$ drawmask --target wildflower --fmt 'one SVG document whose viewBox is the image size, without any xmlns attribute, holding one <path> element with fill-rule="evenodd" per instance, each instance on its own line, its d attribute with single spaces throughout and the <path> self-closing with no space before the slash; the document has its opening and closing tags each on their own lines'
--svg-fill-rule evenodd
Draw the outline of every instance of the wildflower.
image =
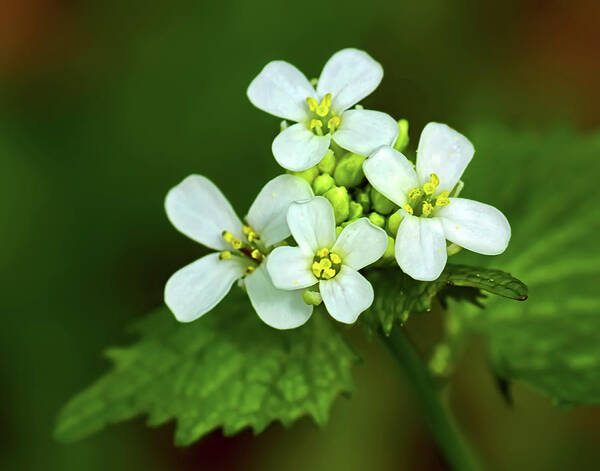
<svg viewBox="0 0 600 471">
<path fill-rule="evenodd" d="M 472 251 L 487 255 L 498 255 L 506 249 L 511 235 L 511 228 L 505 216 L 497 209 L 489 205 L 467 199 L 452 196 L 460 184 L 459 180 L 474 153 L 474 148 L 467 138 L 442 123 L 429 123 L 422 132 L 418 147 L 416 169 L 404 155 L 391 147 L 386 146 L 378 150 L 363 163 L 363 170 L 368 180 L 375 189 L 398 205 L 403 218 L 397 230 L 395 248 L 396 261 L 405 273 L 418 280 L 434 280 L 439 277 L 447 261 L 446 240 Z"/>
<path fill-rule="evenodd" d="M 383 230 L 370 223 L 367 218 L 362 218 L 350 224 L 337 236 L 333 209 L 328 200 L 322 197 L 315 197 L 305 201 L 297 201 L 290 205 L 287 216 L 288 226 L 299 247 L 279 247 L 273 250 L 267 261 L 267 268 L 275 286 L 281 289 L 292 290 L 307 288 L 317 284 L 324 304 L 331 316 L 340 322 L 347 323 L 354 323 L 359 315 L 372 304 L 374 295 L 372 285 L 357 271 L 378 260 L 383 254 L 387 246 L 387 235 Z"/>
<path fill-rule="evenodd" d="M 354 105 L 374 91 L 383 77 L 383 70 L 380 64 L 364 52 L 356 49 L 344 49 L 334 54 L 325 65 L 315 89 L 304 75 L 292 65 L 284 61 L 275 61 L 268 63 L 248 87 L 247 94 L 251 102 L 257 107 L 271 114 L 298 123 L 285 128 L 273 141 L 272 150 L 276 160 L 284 168 L 294 171 L 301 171 L 317 165 L 326 154 L 332 140 L 343 148 L 361 155 L 368 155 L 381 145 L 392 145 L 399 133 L 398 124 L 387 114 L 376 111 L 360 109 L 348 110 Z"/>
<path fill-rule="evenodd" d="M 213 183 L 203 176 L 191 175 L 169 191 L 165 201 L 165 207 L 169 219 L 178 230 L 195 241 L 219 252 L 207 255 L 181 269 L 171 276 L 165 287 L 165 302 L 179 321 L 190 322 L 207 313 L 223 299 L 237 279 L 243 281 L 252 305 L 261 319 L 272 327 L 283 329 L 296 327 L 306 322 L 312 313 L 312 307 L 302 301 L 302 291 L 283 291 L 274 287 L 267 272 L 265 264 L 270 248 L 290 235 L 286 220 L 287 208 L 292 201 L 312 197 L 312 191 L 309 184 L 300 178 L 290 175 L 281 175 L 268 182 L 253 202 L 243 224 L 225 197 Z"/>
</svg>

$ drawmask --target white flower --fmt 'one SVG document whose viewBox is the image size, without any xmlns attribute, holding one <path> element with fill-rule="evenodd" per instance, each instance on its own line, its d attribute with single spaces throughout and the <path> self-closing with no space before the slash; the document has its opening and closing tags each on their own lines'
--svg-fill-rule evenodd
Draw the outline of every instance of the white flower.
<svg viewBox="0 0 600 471">
<path fill-rule="evenodd" d="M 198 175 L 191 175 L 169 191 L 165 201 L 166 212 L 173 225 L 181 232 L 195 241 L 220 252 L 207 255 L 181 269 L 171 276 L 165 287 L 165 302 L 179 321 L 190 322 L 208 312 L 222 300 L 236 280 L 243 278 L 251 303 L 261 319 L 270 326 L 280 329 L 294 328 L 305 323 L 314 309 L 303 302 L 302 291 L 291 292 L 275 289 L 266 270 L 265 261 L 268 248 L 288 237 L 290 232 L 286 222 L 287 208 L 292 201 L 309 198 L 313 194 L 309 184 L 300 178 L 289 175 L 278 176 L 265 185 L 251 206 L 246 219 L 248 225 L 243 225 L 226 198 L 210 180 Z"/>
<path fill-rule="evenodd" d="M 332 317 L 343 323 L 354 323 L 361 312 L 372 304 L 374 294 L 371 284 L 357 271 L 378 260 L 383 254 L 387 246 L 387 236 L 385 232 L 371 223 L 367 218 L 362 218 L 344 228 L 337 238 L 333 208 L 324 197 L 315 197 L 308 200 L 295 202 L 290 205 L 287 218 L 289 228 L 299 247 L 279 247 L 273 250 L 267 261 L 267 268 L 275 286 L 287 290 L 295 290 L 309 287 L 318 283 L 323 302 Z"/>
<path fill-rule="evenodd" d="M 511 228 L 505 216 L 496 208 L 479 202 L 450 196 L 474 153 L 474 148 L 467 138 L 442 123 L 430 123 L 423 129 L 418 146 L 416 169 L 404 155 L 392 148 L 386 146 L 378 150 L 364 162 L 363 169 L 367 179 L 375 189 L 400 206 L 404 217 L 398 229 L 395 246 L 396 260 L 403 271 L 416 280 L 436 280 L 445 267 L 447 259 L 446 240 L 472 251 L 487 255 L 498 255 L 506 249 L 511 235 Z"/>
<path fill-rule="evenodd" d="M 282 167 L 294 171 L 306 170 L 319 162 L 329 149 L 331 138 L 342 148 L 361 155 L 368 155 L 382 145 L 392 145 L 399 132 L 397 123 L 386 113 L 362 109 L 345 111 L 374 91 L 383 77 L 383 70 L 380 64 L 363 51 L 352 49 L 344 49 L 334 54 L 324 66 L 315 90 L 306 77 L 295 66 L 283 61 L 275 61 L 268 63 L 250 85 L 247 94 L 251 102 L 257 107 L 271 114 L 297 123 L 287 128 L 275 138 L 272 148 L 275 158 Z"/>
</svg>

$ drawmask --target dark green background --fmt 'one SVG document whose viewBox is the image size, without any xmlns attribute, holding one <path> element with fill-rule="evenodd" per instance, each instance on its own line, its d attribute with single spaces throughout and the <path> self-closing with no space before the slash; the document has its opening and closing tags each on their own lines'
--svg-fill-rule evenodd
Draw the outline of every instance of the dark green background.
<svg viewBox="0 0 600 471">
<path fill-rule="evenodd" d="M 592 2 L 526 1 L 485 2 L 444 0 L 345 2 L 228 1 L 84 2 L 30 0 L 2 7 L 0 18 L 0 189 L 3 323 L 0 332 L 0 469 L 14 470 L 326 469 L 443 469 L 438 455 L 394 366 L 380 346 L 362 341 L 360 332 L 354 333 L 368 366 L 356 368 L 356 396 L 336 403 L 329 426 L 320 431 L 305 419 L 289 432 L 275 424 L 257 439 L 248 433 L 226 440 L 217 432 L 187 450 L 171 446 L 172 426 L 150 431 L 140 421 L 112 428 L 83 442 L 67 446 L 54 443 L 50 436 L 57 410 L 73 394 L 98 376 L 108 366 L 99 354 L 105 346 L 129 340 L 123 333 L 130 321 L 162 303 L 162 285 L 173 271 L 201 255 L 202 248 L 170 228 L 161 204 L 168 189 L 190 173 L 201 173 L 216 181 L 242 215 L 264 181 L 280 172 L 269 151 L 278 121 L 250 106 L 244 93 L 249 82 L 270 59 L 288 59 L 312 78 L 332 53 L 348 45 L 365 49 L 384 65 L 385 77 L 379 89 L 365 101 L 366 106 L 410 119 L 413 145 L 423 124 L 430 120 L 446 122 L 459 130 L 483 123 L 502 123 L 513 128 L 549 132 L 555 124 L 575 126 L 584 133 L 600 124 L 600 92 L 597 88 L 600 8 Z M 460 421 L 492 469 L 591 469 L 599 458 L 600 414 L 596 409 L 559 410 L 527 388 L 515 388 L 515 407 L 507 407 L 496 391 L 480 344 L 475 343 L 459 369 L 450 395 Z M 434 334 L 434 320 L 421 317 L 413 327 Z"/>
</svg>

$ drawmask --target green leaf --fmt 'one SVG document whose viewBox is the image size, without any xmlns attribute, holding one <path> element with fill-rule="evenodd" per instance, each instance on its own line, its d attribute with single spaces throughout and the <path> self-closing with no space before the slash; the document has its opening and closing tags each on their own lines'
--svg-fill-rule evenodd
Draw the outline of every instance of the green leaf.
<svg viewBox="0 0 600 471">
<path fill-rule="evenodd" d="M 481 127 L 467 134 L 473 141 L 478 152 L 463 177 L 466 183 L 463 196 L 487 202 L 504 211 L 511 223 L 513 236 L 508 251 L 500 257 L 488 258 L 461 252 L 456 258 L 464 262 L 491 263 L 511 271 L 527 281 L 531 293 L 526 303 L 508 303 L 490 299 L 484 312 L 465 305 L 454 306 L 451 312 L 455 319 L 454 332 L 482 333 L 488 337 L 493 368 L 497 374 L 508 380 L 521 381 L 551 397 L 557 403 L 580 404 L 600 404 L 600 252 L 597 241 L 600 230 L 600 188 L 597 180 L 600 173 L 600 134 L 582 136 L 568 129 L 559 129 L 545 134 L 517 133 L 498 127 Z"/>
<path fill-rule="evenodd" d="M 345 343 L 326 315 L 317 309 L 306 326 L 289 331 L 275 330 L 261 323 L 243 295 L 230 293 L 229 299 L 204 317 L 190 324 L 178 324 L 167 310 L 163 309 L 149 316 L 135 328 L 141 339 L 130 347 L 110 349 L 107 353 L 114 365 L 104 376 L 69 402 L 60 413 L 55 431 L 56 438 L 62 441 L 78 440 L 110 424 L 146 414 L 149 426 L 158 426 L 172 419 L 177 419 L 175 442 L 179 445 L 187 445 L 216 428 L 223 427 L 225 434 L 234 434 L 249 426 L 257 433 L 278 419 L 286 426 L 307 413 L 319 424 L 326 422 L 332 401 L 340 394 L 352 392 L 350 368 L 358 359 Z"/>
<path fill-rule="evenodd" d="M 493 269 L 485 269 L 463 265 L 448 264 L 439 278 L 434 281 L 417 281 L 402 273 L 397 267 L 377 270 L 368 274 L 369 281 L 373 284 L 376 294 L 375 300 L 369 312 L 363 315 L 364 319 L 368 326 L 373 327 L 381 326 L 385 334 L 389 334 L 395 323 L 404 323 L 412 312 L 421 312 L 430 310 L 432 300 L 436 294 L 443 292 L 444 298 L 451 297 L 465 298 L 465 291 L 457 288 L 468 288 L 473 290 L 469 297 L 476 299 L 480 289 L 492 294 L 518 300 L 523 300 L 527 298 L 527 286 L 519 280 L 508 273 Z"/>
</svg>

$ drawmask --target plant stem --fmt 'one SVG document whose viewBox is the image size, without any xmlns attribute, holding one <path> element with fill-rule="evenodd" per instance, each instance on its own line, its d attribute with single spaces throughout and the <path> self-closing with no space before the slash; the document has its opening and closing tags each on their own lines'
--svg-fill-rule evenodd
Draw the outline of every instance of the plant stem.
<svg viewBox="0 0 600 471">
<path fill-rule="evenodd" d="M 389 348 L 411 384 L 418 399 L 427 424 L 437 444 L 451 469 L 455 471 L 476 471 L 481 469 L 460 432 L 449 408 L 442 400 L 427 366 L 424 363 L 419 353 L 408 337 L 404 327 L 395 327 L 389 336 L 381 334 L 383 340 Z"/>
</svg>

